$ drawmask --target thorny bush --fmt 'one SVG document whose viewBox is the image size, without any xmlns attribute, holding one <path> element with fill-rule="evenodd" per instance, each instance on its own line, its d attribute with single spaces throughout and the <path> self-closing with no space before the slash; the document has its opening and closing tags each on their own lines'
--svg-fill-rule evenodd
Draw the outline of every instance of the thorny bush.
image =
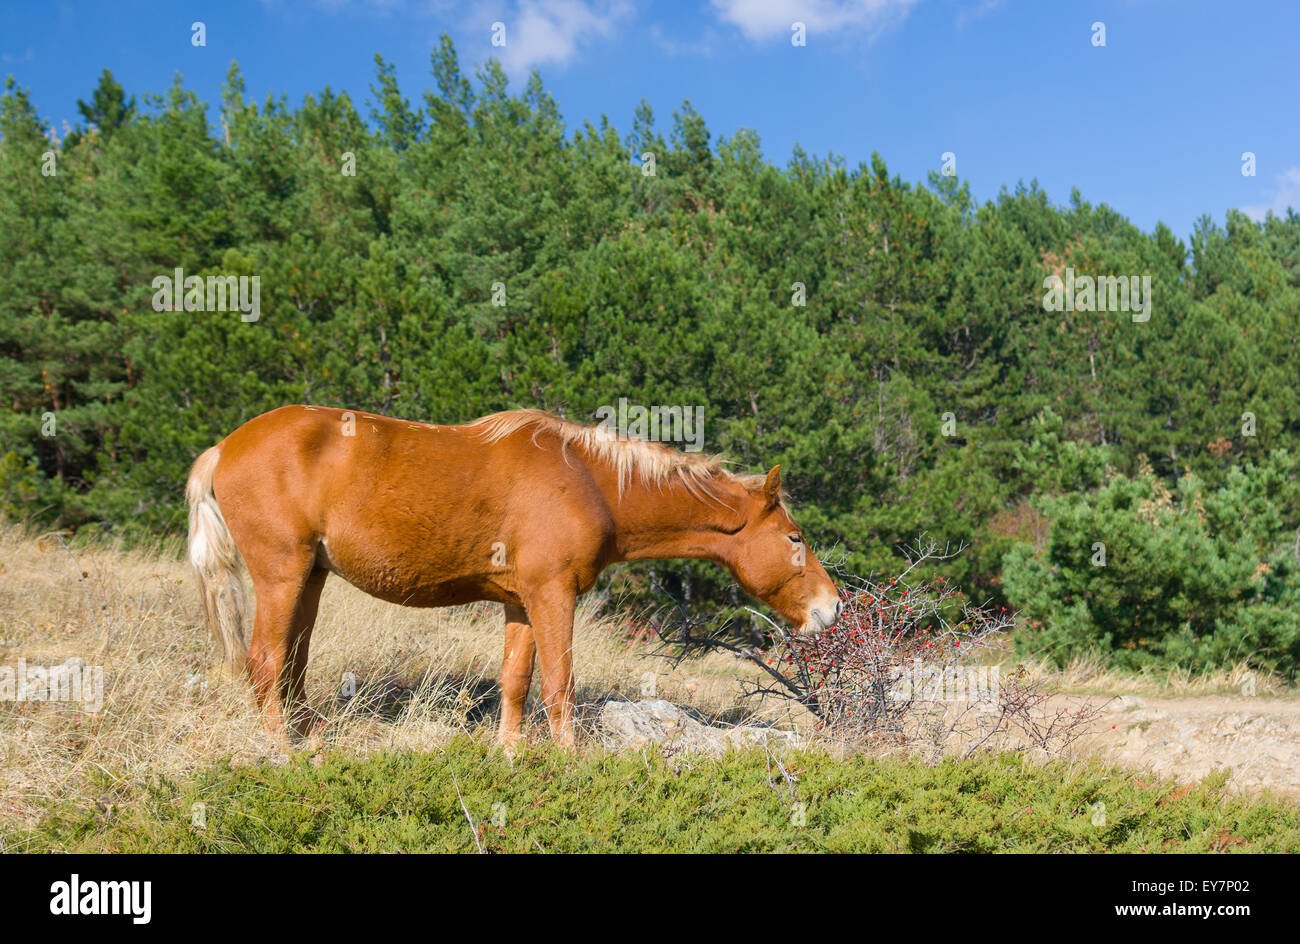
<svg viewBox="0 0 1300 944">
<path fill-rule="evenodd" d="M 761 668 L 761 678 L 742 682 L 747 697 L 778 697 L 804 706 L 815 718 L 819 737 L 855 744 L 887 742 L 916 748 L 927 754 L 969 756 L 983 749 L 1060 751 L 1088 730 L 1102 708 L 1051 694 L 1020 665 L 1004 666 L 1015 614 L 974 604 L 942 575 L 921 576 L 926 564 L 952 556 L 930 544 L 913 550 L 908 568 L 885 581 L 841 575 L 838 584 L 845 609 L 835 626 L 796 636 L 769 622 L 769 646 L 745 646 L 713 630 L 714 621 L 692 618 L 679 604 L 672 620 L 661 615 L 651 622 L 662 643 L 657 652 L 676 664 L 690 655 L 714 649 L 727 650 Z"/>
</svg>

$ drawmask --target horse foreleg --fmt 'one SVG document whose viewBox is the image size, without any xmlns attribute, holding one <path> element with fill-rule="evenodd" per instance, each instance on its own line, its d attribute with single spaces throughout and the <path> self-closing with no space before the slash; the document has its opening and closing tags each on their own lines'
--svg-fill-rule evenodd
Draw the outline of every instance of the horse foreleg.
<svg viewBox="0 0 1300 944">
<path fill-rule="evenodd" d="M 531 620 L 542 681 L 542 696 L 553 740 L 563 746 L 574 746 L 575 685 L 572 669 L 572 649 L 575 596 L 572 591 L 553 590 L 536 594 L 525 602 Z"/>
<path fill-rule="evenodd" d="M 535 650 L 534 633 L 525 609 L 521 606 L 507 604 L 504 608 L 506 624 L 504 654 L 500 679 L 501 707 L 498 741 L 509 753 L 521 738 L 524 712 L 533 671 Z"/>
</svg>

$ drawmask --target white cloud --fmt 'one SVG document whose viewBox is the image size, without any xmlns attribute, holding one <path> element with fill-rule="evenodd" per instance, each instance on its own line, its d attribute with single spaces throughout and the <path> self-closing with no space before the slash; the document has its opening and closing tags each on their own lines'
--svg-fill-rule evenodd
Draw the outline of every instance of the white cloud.
<svg viewBox="0 0 1300 944">
<path fill-rule="evenodd" d="M 1276 177 L 1276 186 L 1270 199 L 1267 203 L 1241 207 L 1242 212 L 1257 221 L 1262 221 L 1270 210 L 1276 215 L 1285 217 L 1288 208 L 1294 208 L 1300 211 L 1300 166 L 1293 166 Z"/>
<path fill-rule="evenodd" d="M 490 51 L 500 60 L 507 73 L 514 76 L 525 72 L 533 67 L 548 64 L 565 65 L 576 56 L 581 46 L 613 37 L 618 23 L 632 12 L 631 4 L 622 0 L 606 0 L 602 2 L 585 2 L 581 0 L 521 0 L 516 11 L 495 17 L 506 26 L 506 44 Z"/>
<path fill-rule="evenodd" d="M 790 36 L 792 24 L 797 21 L 805 24 L 812 39 L 816 35 L 848 30 L 877 31 L 903 19 L 918 0 L 712 0 L 712 6 L 720 19 L 737 27 L 749 40 L 758 41 Z"/>
<path fill-rule="evenodd" d="M 955 21 L 955 26 L 959 30 L 990 13 L 1002 6 L 1004 0 L 979 0 L 981 1 L 961 11 Z"/>
</svg>

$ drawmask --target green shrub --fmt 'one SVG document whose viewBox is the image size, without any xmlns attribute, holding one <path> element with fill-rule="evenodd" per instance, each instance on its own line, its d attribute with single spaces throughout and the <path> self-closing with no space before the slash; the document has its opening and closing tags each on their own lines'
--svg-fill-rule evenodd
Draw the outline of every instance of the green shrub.
<svg viewBox="0 0 1300 944">
<path fill-rule="evenodd" d="M 122 805 L 55 809 L 38 827 L 2 837 L 11 852 L 245 853 L 324 852 L 822 852 L 1123 852 L 1296 851 L 1300 846 L 1300 813 L 1294 804 L 1274 798 L 1242 799 L 1224 795 L 1225 772 L 1187 789 L 1168 783 L 1141 784 L 1128 774 L 1093 763 L 1030 763 L 1006 754 L 935 765 L 854 755 L 840 760 L 818 750 L 783 754 L 781 775 L 768 752 L 756 749 L 715 758 L 633 751 L 573 754 L 534 744 L 512 763 L 483 743 L 461 736 L 439 751 L 358 757 L 301 754 L 282 766 L 222 766 L 182 782 L 160 782 L 143 798 L 123 798 Z"/>
<path fill-rule="evenodd" d="M 1133 477 L 1114 475 L 1093 491 L 1038 498 L 1034 504 L 1051 522 L 1044 547 L 1019 542 L 1003 559 L 1004 585 L 1011 604 L 1021 611 L 1017 645 L 1024 654 L 1046 655 L 1059 664 L 1083 653 L 1100 653 L 1126 669 L 1162 662 L 1201 669 L 1243 659 L 1274 671 L 1291 671 L 1300 659 L 1300 556 L 1296 553 L 1297 463 L 1287 452 L 1276 452 L 1265 463 L 1232 470 L 1219 489 L 1207 490 L 1197 475 L 1183 476 L 1174 492 L 1148 469 Z"/>
</svg>

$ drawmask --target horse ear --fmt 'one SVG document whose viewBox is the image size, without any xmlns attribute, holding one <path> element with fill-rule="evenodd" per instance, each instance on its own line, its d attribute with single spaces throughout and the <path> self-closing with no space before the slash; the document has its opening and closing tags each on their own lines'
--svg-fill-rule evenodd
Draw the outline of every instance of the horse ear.
<svg viewBox="0 0 1300 944">
<path fill-rule="evenodd" d="M 763 489 L 763 493 L 766 501 L 767 507 L 774 507 L 780 503 L 780 468 L 779 464 L 772 467 L 767 474 Z"/>
</svg>

